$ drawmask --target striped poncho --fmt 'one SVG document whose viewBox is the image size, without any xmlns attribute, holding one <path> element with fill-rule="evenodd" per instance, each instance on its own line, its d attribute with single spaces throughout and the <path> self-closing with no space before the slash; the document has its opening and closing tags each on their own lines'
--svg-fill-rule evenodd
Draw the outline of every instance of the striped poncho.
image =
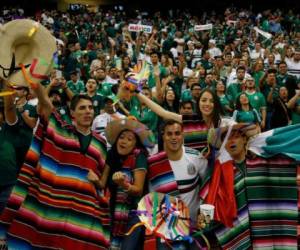
<svg viewBox="0 0 300 250">
<path fill-rule="evenodd" d="M 300 147 L 299 149 L 300 138 L 299 134 L 300 130 L 300 125 L 277 129 L 263 133 L 250 140 L 248 144 L 248 151 L 254 152 L 256 156 L 251 155 L 247 156 L 246 161 L 240 164 L 234 163 L 234 190 L 237 212 L 237 216 L 233 222 L 233 227 L 227 227 L 222 225 L 215 231 L 220 244 L 225 249 L 297 249 L 297 238 L 298 216 L 299 212 L 298 203 L 297 171 L 299 173 Z M 225 157 L 221 155 L 220 159 L 224 162 Z M 223 189 L 219 185 L 218 189 Z"/>
<path fill-rule="evenodd" d="M 40 122 L 38 128 L 19 175 L 17 183 L 10 197 L 6 208 L 1 216 L 1 237 L 6 233 L 9 249 L 82 249 L 86 250 L 107 249 L 109 245 L 109 208 L 108 203 L 88 180 L 87 175 L 90 169 L 99 174 L 103 171 L 106 154 L 105 142 L 99 137 L 93 135 L 86 152 L 81 152 L 79 139 L 73 126 L 67 126 L 60 121 L 58 114 L 54 113 L 50 117 L 49 122 Z"/>
<path fill-rule="evenodd" d="M 297 168 L 293 160 L 281 156 L 268 159 L 257 157 L 253 159 L 249 159 L 243 164 L 235 164 L 234 177 L 234 190 L 238 212 L 238 217 L 234 220 L 232 228 L 222 226 L 216 232 L 217 237 L 221 246 L 226 249 L 297 249 L 297 228 L 298 210 L 297 206 L 298 196 L 296 184 L 296 172 Z"/>
<path fill-rule="evenodd" d="M 184 142 L 184 146 L 189 147 L 195 149 L 201 152 L 207 145 L 207 137 L 208 131 L 209 129 L 205 123 L 205 122 L 200 120 L 198 115 L 196 114 L 192 114 L 194 115 L 183 115 L 182 119 L 183 121 Z"/>
</svg>

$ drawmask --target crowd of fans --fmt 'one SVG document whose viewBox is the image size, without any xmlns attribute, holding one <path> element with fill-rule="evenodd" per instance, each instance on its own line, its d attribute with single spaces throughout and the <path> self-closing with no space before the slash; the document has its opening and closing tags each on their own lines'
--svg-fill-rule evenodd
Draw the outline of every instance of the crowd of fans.
<svg viewBox="0 0 300 250">
<path fill-rule="evenodd" d="M 92 130 L 105 137 L 105 128 L 113 121 L 131 117 L 144 124 L 152 131 L 156 147 L 146 152 L 151 155 L 163 150 L 163 142 L 169 138 L 160 133 L 164 119 L 171 119 L 184 124 L 205 120 L 207 127 L 220 127 L 227 120 L 256 124 L 257 131 L 264 131 L 289 125 L 300 123 L 300 15 L 292 10 L 285 12 L 278 10 L 265 10 L 257 14 L 248 9 L 240 9 L 228 8 L 221 14 L 203 12 L 199 17 L 187 11 L 170 10 L 167 14 L 136 11 L 136 15 L 130 17 L 122 10 L 89 12 L 83 11 L 62 13 L 56 10 L 39 12 L 32 18 L 47 27 L 56 38 L 57 52 L 54 57 L 54 69 L 47 80 L 42 83 L 54 107 L 65 123 L 72 126 L 72 97 L 85 93 L 92 101 L 94 112 Z M 17 116 L 22 126 L 18 128 L 18 133 L 22 131 L 21 136 L 15 137 L 13 132 L 0 134 L 0 138 L 8 136 L 15 146 L 13 150 L 7 146 L 7 152 L 16 151 L 16 156 L 11 163 L 14 168 L 1 169 L 0 181 L 4 186 L 15 182 L 19 169 L 23 163 L 38 123 L 37 100 L 36 93 L 27 87 L 17 87 L 15 92 L 13 104 L 17 112 L 13 115 L 5 112 L 3 98 L 0 104 L 0 130 L 7 122 L 14 123 Z M 139 94 L 120 86 L 131 71 L 141 62 L 148 65 L 150 72 L 148 78 L 141 87 Z M 25 18 L 23 10 L 3 8 L 0 20 L 3 24 L 11 20 Z M 185 136 L 185 145 L 193 148 L 205 154 L 208 140 L 196 141 L 191 134 Z M 205 102 L 214 104 L 210 122 L 205 119 L 211 112 L 208 107 L 199 107 Z M 133 24 L 139 26 L 148 26 L 151 30 L 132 31 L 129 25 Z M 98 180 L 91 172 L 89 179 Z M 113 145 L 108 144 L 106 148 L 114 150 Z M 10 193 L 12 187 L 9 185 L 6 194 Z M 186 119 L 187 115 L 194 118 Z"/>
</svg>

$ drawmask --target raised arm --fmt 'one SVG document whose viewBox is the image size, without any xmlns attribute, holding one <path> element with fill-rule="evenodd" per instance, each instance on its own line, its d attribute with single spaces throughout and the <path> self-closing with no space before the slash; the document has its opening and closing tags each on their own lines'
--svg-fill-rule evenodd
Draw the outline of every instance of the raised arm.
<svg viewBox="0 0 300 250">
<path fill-rule="evenodd" d="M 182 116 L 180 115 L 166 110 L 147 97 L 140 93 L 138 93 L 137 96 L 139 100 L 145 104 L 156 114 L 164 119 L 170 119 L 175 120 L 181 123 L 182 121 Z"/>
<path fill-rule="evenodd" d="M 38 99 L 38 106 L 37 110 L 39 115 L 43 117 L 44 119 L 48 120 L 49 117 L 53 109 L 53 106 L 47 94 L 47 92 L 45 88 L 44 88 L 39 82 L 33 90 L 35 93 Z"/>
<path fill-rule="evenodd" d="M 15 124 L 17 121 L 17 117 L 16 106 L 14 103 L 15 99 L 15 95 L 13 93 L 12 95 L 4 96 L 4 109 L 5 119 L 8 124 Z M 6 81 L 4 80 L 3 79 L 4 89 L 5 91 L 9 91 L 9 86 L 8 86 Z"/>
</svg>

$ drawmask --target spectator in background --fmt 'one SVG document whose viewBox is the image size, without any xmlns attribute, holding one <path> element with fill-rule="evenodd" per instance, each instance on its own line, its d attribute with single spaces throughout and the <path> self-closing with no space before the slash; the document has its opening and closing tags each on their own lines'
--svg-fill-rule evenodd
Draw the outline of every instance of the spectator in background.
<svg viewBox="0 0 300 250">
<path fill-rule="evenodd" d="M 270 101 L 272 101 L 273 109 L 272 115 L 271 118 L 271 129 L 286 126 L 292 123 L 291 116 L 291 109 L 289 108 L 288 101 L 288 92 L 287 87 L 283 86 L 279 88 L 279 95 L 274 97 L 272 95 Z M 290 104 L 292 103 L 291 101 Z"/>
<path fill-rule="evenodd" d="M 71 72 L 70 73 L 70 78 L 71 78 L 67 83 L 68 88 L 70 89 L 73 94 L 73 95 L 85 93 L 85 86 L 83 82 L 83 81 L 80 80 L 78 76 L 78 71 L 76 70 Z"/>
<path fill-rule="evenodd" d="M 238 95 L 235 106 L 235 109 L 232 116 L 233 120 L 237 122 L 238 123 L 247 123 L 256 124 L 258 130 L 256 131 L 260 131 L 261 121 L 260 115 L 259 114 L 255 108 L 254 110 L 249 102 L 249 99 L 246 93 L 242 92 L 242 93 Z"/>
</svg>

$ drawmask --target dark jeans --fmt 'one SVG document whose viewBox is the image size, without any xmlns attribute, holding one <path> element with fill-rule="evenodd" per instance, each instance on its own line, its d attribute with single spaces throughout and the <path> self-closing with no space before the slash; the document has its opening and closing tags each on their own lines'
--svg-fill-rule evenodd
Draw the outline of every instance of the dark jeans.
<svg viewBox="0 0 300 250">
<path fill-rule="evenodd" d="M 0 214 L 1 214 L 5 207 L 10 195 L 12 190 L 14 186 L 13 184 L 9 184 L 11 185 L 0 186 Z"/>
<path fill-rule="evenodd" d="M 137 227 L 130 235 L 126 236 L 123 237 L 121 246 L 121 250 L 143 250 L 144 241 L 145 229 L 143 226 L 139 226 L 141 227 Z M 127 227 L 127 231 L 134 225 L 140 222 L 137 215 L 130 215 L 129 218 Z"/>
</svg>

